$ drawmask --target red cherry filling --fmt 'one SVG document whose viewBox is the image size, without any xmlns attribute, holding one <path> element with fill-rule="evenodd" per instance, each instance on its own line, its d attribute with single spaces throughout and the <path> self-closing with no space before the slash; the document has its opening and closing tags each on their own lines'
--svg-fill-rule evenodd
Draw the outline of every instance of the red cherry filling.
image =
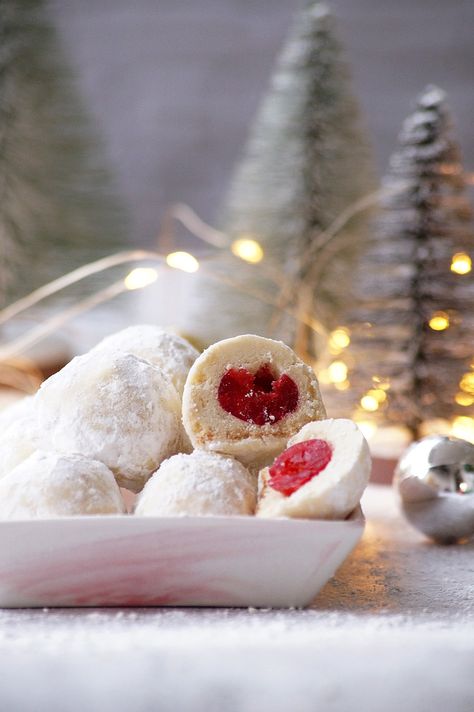
<svg viewBox="0 0 474 712">
<path fill-rule="evenodd" d="M 260 426 L 276 423 L 289 413 L 295 410 L 298 404 L 298 388 L 295 382 L 285 374 L 276 379 L 268 364 L 263 364 L 254 375 L 244 368 L 231 368 L 225 373 L 220 382 L 218 390 L 218 400 L 222 408 L 227 412 L 240 419 Z"/>
<path fill-rule="evenodd" d="M 269 471 L 270 475 L 269 482 L 270 486 L 286 496 L 290 495 L 325 469 L 332 457 L 332 449 L 328 442 L 320 439 L 312 439 L 293 445 L 276 458 Z"/>
</svg>

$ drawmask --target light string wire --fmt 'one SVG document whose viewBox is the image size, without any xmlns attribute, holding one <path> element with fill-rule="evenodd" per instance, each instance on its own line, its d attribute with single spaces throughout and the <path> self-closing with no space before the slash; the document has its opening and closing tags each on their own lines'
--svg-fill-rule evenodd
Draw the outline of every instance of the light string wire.
<svg viewBox="0 0 474 712">
<path fill-rule="evenodd" d="M 264 261 L 258 267 L 278 288 L 276 296 L 271 298 L 265 293 L 248 285 L 243 286 L 237 281 L 216 273 L 201 263 L 200 267 L 206 276 L 271 306 L 275 309 L 271 322 L 275 328 L 279 314 L 288 314 L 299 324 L 307 326 L 316 334 L 328 337 L 328 329 L 297 299 L 296 308 L 290 307 L 290 303 L 295 303 L 295 295 L 305 292 L 298 280 L 290 280 L 266 254 Z M 48 283 L 0 311 L 0 325 L 5 323 L 48 298 L 89 277 L 127 263 L 157 262 L 162 266 L 166 266 L 166 257 L 156 250 L 131 250 L 117 253 L 84 265 Z M 377 204 L 381 198 L 397 193 L 401 188 L 390 188 L 384 187 L 365 196 L 350 205 L 324 230 L 317 234 L 303 255 L 302 260 L 314 262 L 311 272 L 314 287 L 320 282 L 324 266 L 346 243 L 347 237 L 342 231 L 353 217 Z M 0 360 L 4 362 L 39 342 L 75 317 L 129 290 L 123 278 L 68 307 L 38 325 L 31 328 L 24 334 L 0 347 Z M 185 203 L 178 203 L 170 205 L 165 213 L 157 240 L 158 245 L 172 249 L 176 245 L 175 226 L 178 222 L 198 239 L 220 251 L 227 251 L 236 259 L 240 259 L 231 251 L 232 242 L 230 236 L 206 223 Z M 326 348 L 321 355 L 321 363 L 327 362 L 329 352 Z M 464 174 L 468 182 L 474 184 L 474 174 Z"/>
<path fill-rule="evenodd" d="M 100 304 L 108 301 L 129 290 L 125 279 L 121 279 L 70 306 L 63 309 L 57 314 L 44 321 L 40 324 L 27 330 L 25 334 L 0 346 L 0 360 L 8 359 L 26 350 L 45 338 L 72 319 L 94 308 Z M 83 279 L 121 264 L 146 261 L 157 262 L 162 266 L 166 266 L 166 257 L 158 252 L 141 250 L 121 253 L 97 261 L 84 266 L 46 285 L 20 301 L 12 305 L 12 313 L 16 316 L 50 296 Z M 201 270 L 208 277 L 271 306 L 275 306 L 276 300 L 265 293 L 236 281 L 230 278 L 214 272 L 201 264 Z M 301 315 L 297 310 L 287 307 L 283 311 L 296 320 L 303 319 L 305 324 L 316 333 L 321 333 L 322 325 L 309 314 Z"/>
<path fill-rule="evenodd" d="M 82 280 L 116 266 L 129 262 L 153 259 L 163 260 L 164 256 L 156 251 L 140 249 L 117 253 L 86 264 L 46 284 L 0 310 L 0 326 L 16 316 L 51 296 Z M 167 208 L 158 238 L 158 244 L 174 239 L 173 220 L 179 222 L 195 236 L 202 241 L 219 249 L 228 250 L 231 244 L 231 238 L 202 220 L 191 207 L 183 203 L 176 203 Z M 324 250 L 355 215 L 375 205 L 381 198 L 397 192 L 400 188 L 382 188 L 356 201 L 345 209 L 325 230 L 319 233 L 303 256 L 305 260 L 313 258 L 317 252 Z M 282 295 L 287 295 L 287 302 L 291 281 L 280 270 L 276 269 L 280 291 L 277 301 L 278 307 L 282 302 Z M 474 183 L 474 174 L 468 174 Z M 323 327 L 323 332 L 328 332 Z"/>
<path fill-rule="evenodd" d="M 0 325 L 4 324 L 48 298 L 89 277 L 125 263 L 153 260 L 164 264 L 166 260 L 164 255 L 152 250 L 132 250 L 114 254 L 82 266 L 46 284 L 0 311 Z M 0 359 L 4 359 L 23 351 L 52 333 L 73 318 L 116 296 L 127 289 L 121 280 L 116 283 L 65 309 L 39 326 L 33 327 L 24 335 L 0 347 Z M 297 322 L 305 324 L 317 334 L 327 337 L 328 331 L 320 321 L 300 308 L 293 309 L 288 306 L 295 291 L 300 290 L 283 273 L 272 265 L 266 272 L 267 276 L 277 283 L 279 290 L 275 298 L 271 298 L 263 292 L 216 274 L 208 269 L 203 270 L 208 276 L 237 290 L 250 295 L 274 307 L 277 312 L 291 315 Z M 230 237 L 206 223 L 188 206 L 178 202 L 167 209 L 164 220 L 164 227 L 158 237 L 158 242 L 174 240 L 174 232 L 170 227 L 172 220 L 180 223 L 203 242 L 221 250 L 229 250 Z M 382 191 L 378 191 L 352 205 L 338 217 L 330 227 L 319 235 L 320 240 L 319 251 L 331 242 L 352 217 L 374 203 Z M 232 256 L 239 260 L 230 250 Z M 270 262 L 267 257 L 267 268 Z"/>
</svg>

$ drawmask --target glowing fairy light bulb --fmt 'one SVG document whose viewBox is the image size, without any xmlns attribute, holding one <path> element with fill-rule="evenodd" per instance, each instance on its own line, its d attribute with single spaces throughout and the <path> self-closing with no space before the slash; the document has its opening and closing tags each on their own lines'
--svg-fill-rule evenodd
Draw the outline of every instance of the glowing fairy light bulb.
<svg viewBox="0 0 474 712">
<path fill-rule="evenodd" d="M 350 337 L 348 329 L 344 327 L 339 327 L 330 333 L 329 340 L 329 346 L 332 351 L 339 351 L 347 347 L 350 343 Z"/>
<path fill-rule="evenodd" d="M 322 369 L 317 372 L 317 377 L 320 383 L 326 385 L 328 385 L 332 383 L 331 377 L 328 369 L 326 368 L 327 369 Z"/>
<path fill-rule="evenodd" d="M 471 271 L 472 267 L 472 261 L 469 255 L 463 252 L 460 252 L 453 255 L 451 264 L 450 268 L 452 272 L 461 275 L 467 274 Z"/>
<path fill-rule="evenodd" d="M 334 382 L 334 385 L 337 390 L 341 391 L 345 391 L 349 389 L 350 388 L 350 384 L 349 380 L 345 380 L 341 382 Z"/>
<path fill-rule="evenodd" d="M 451 434 L 456 437 L 466 440 L 470 442 L 474 442 L 474 419 L 470 417 L 464 416 L 458 416 L 453 419 L 451 429 Z"/>
<path fill-rule="evenodd" d="M 231 246 L 231 250 L 233 254 L 243 260 L 253 264 L 260 262 L 263 258 L 264 254 L 262 247 L 256 240 L 249 238 L 241 238 L 234 241 Z"/>
<path fill-rule="evenodd" d="M 328 370 L 330 379 L 332 383 L 342 383 L 347 380 L 348 368 L 346 364 L 342 361 L 334 361 L 329 365 Z"/>
<path fill-rule="evenodd" d="M 158 278 L 158 274 L 156 270 L 152 268 L 135 268 L 125 277 L 124 282 L 126 289 L 131 290 L 142 289 L 155 282 Z"/>
<path fill-rule="evenodd" d="M 474 395 L 474 372 L 466 372 L 462 377 L 459 383 L 459 386 L 461 390 L 470 395 Z"/>
<path fill-rule="evenodd" d="M 379 401 L 372 394 L 371 396 L 369 393 L 361 398 L 360 403 L 361 407 L 366 411 L 371 412 L 375 412 L 379 407 Z"/>
<path fill-rule="evenodd" d="M 387 400 L 387 396 L 386 391 L 380 388 L 376 388 L 378 389 L 371 389 L 367 392 L 367 396 L 369 396 L 373 398 L 380 404 L 386 401 Z"/>
<path fill-rule="evenodd" d="M 436 331 L 442 331 L 446 329 L 450 326 L 450 321 L 449 316 L 446 312 L 442 311 L 438 311 L 433 314 L 429 321 L 430 328 Z"/>
<path fill-rule="evenodd" d="M 167 255 L 166 262 L 170 267 L 191 273 L 196 272 L 199 268 L 199 262 L 194 256 L 187 252 L 183 251 L 177 251 Z"/>
<path fill-rule="evenodd" d="M 474 395 L 471 395 L 465 392 L 458 392 L 455 397 L 455 401 L 458 405 L 465 406 L 465 407 L 470 406 L 474 404 Z"/>
</svg>

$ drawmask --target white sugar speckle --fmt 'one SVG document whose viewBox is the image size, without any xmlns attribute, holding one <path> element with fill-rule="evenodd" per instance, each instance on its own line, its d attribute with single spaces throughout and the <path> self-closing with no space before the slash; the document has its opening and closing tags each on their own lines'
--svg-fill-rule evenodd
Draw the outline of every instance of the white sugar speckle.
<svg viewBox="0 0 474 712">
<path fill-rule="evenodd" d="M 123 712 L 153 710 L 164 712 L 273 712 L 314 712 L 317 708 L 326 712 L 423 712 L 471 712 L 474 693 L 472 662 L 474 655 L 474 543 L 457 547 L 442 547 L 428 544 L 419 534 L 411 530 L 398 513 L 390 489 L 371 486 L 363 500 L 369 525 L 361 543 L 308 610 L 179 608 L 145 609 L 0 610 L 0 697 L 2 710 Z"/>
</svg>

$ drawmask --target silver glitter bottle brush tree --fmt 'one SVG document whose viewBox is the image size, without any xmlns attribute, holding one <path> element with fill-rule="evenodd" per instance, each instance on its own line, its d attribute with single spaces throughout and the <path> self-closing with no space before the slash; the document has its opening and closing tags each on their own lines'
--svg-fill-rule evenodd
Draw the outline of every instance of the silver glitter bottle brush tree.
<svg viewBox="0 0 474 712">
<path fill-rule="evenodd" d="M 207 341 L 247 331 L 282 338 L 297 348 L 303 357 L 313 350 L 312 335 L 303 322 L 285 315 L 284 308 L 317 316 L 326 323 L 337 323 L 336 313 L 349 295 L 340 285 L 350 284 L 351 261 L 358 250 L 365 235 L 363 214 L 345 224 L 344 246 L 327 263 L 319 276 L 314 275 L 322 257 L 316 239 L 347 208 L 375 188 L 367 143 L 360 125 L 357 103 L 351 92 L 349 73 L 336 32 L 334 19 L 324 4 L 312 2 L 297 15 L 252 128 L 242 159 L 237 167 L 221 212 L 220 226 L 239 255 L 239 240 L 255 240 L 263 251 L 253 253 L 254 260 L 234 259 L 228 253 L 216 258 L 216 269 L 230 275 L 250 292 L 256 287 L 267 294 L 268 304 L 220 286 L 210 285 L 200 302 L 202 316 L 212 310 L 216 318 L 201 325 Z"/>
<path fill-rule="evenodd" d="M 453 138 L 451 121 L 444 92 L 433 86 L 428 86 L 419 97 L 414 113 L 406 119 L 400 137 L 400 147 L 392 157 L 388 176 L 384 182 L 384 198 L 373 228 L 371 245 L 361 261 L 357 276 L 359 288 L 357 305 L 347 317 L 351 343 L 346 353 L 349 389 L 344 392 L 333 391 L 329 397 L 334 403 L 334 411 L 349 411 L 359 419 L 373 418 L 374 422 L 407 426 L 415 438 L 437 429 L 474 440 L 474 284 L 472 266 L 474 255 L 474 228 L 458 146 Z"/>
<path fill-rule="evenodd" d="M 125 243 L 124 215 L 104 164 L 103 156 L 91 126 L 84 113 L 72 75 L 68 68 L 49 12 L 51 8 L 41 0 L 2 0 L 0 10 L 0 305 L 93 258 L 108 254 Z"/>
</svg>

